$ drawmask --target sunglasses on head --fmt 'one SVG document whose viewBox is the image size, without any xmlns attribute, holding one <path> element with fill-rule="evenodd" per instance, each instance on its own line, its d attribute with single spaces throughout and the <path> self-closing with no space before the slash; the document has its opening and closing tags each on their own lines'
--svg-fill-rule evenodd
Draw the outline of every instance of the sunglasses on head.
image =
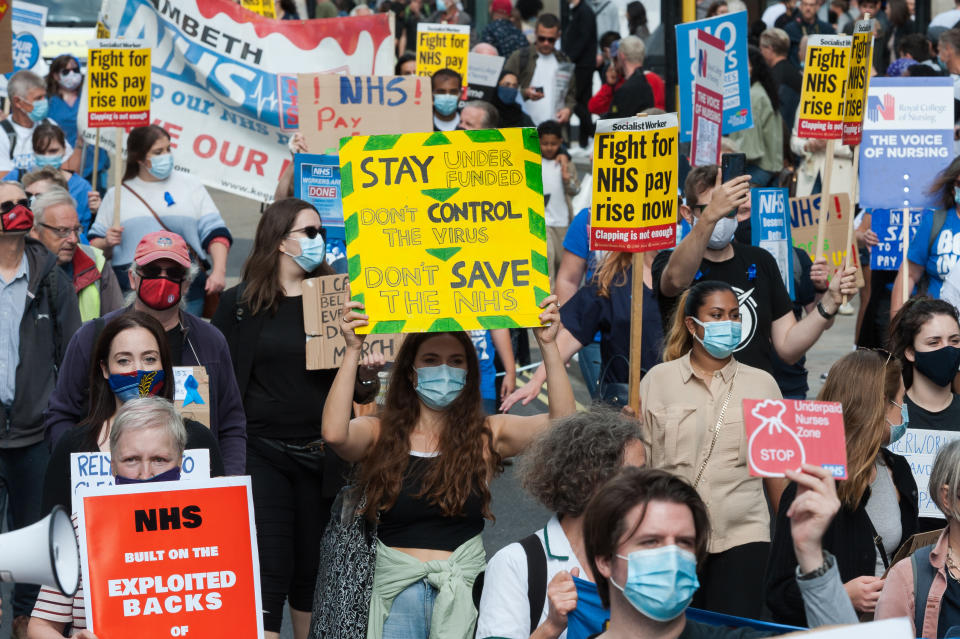
<svg viewBox="0 0 960 639">
<path fill-rule="evenodd" d="M 558 38 L 557 37 L 537 36 L 537 38 L 538 42 L 547 43 L 555 43 Z"/>
<path fill-rule="evenodd" d="M 168 266 L 165 267 L 153 264 L 149 264 L 138 267 L 138 272 L 141 278 L 154 279 L 162 277 L 175 281 L 182 281 L 187 275 L 188 269 L 180 265 Z"/>
<path fill-rule="evenodd" d="M 12 210 L 17 206 L 23 206 L 29 208 L 30 206 L 30 201 L 27 199 L 21 199 L 17 200 L 3 201 L 0 205 L 0 213 L 8 213 Z"/>
<path fill-rule="evenodd" d="M 289 231 L 288 235 L 297 232 L 303 232 L 310 240 L 315 239 L 319 234 L 325 242 L 326 240 L 327 232 L 324 227 L 316 226 L 308 226 Z"/>
</svg>

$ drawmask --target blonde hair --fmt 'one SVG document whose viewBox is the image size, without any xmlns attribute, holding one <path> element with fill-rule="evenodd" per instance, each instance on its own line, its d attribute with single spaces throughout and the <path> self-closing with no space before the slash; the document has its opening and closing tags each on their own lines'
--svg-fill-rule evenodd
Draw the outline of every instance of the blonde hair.
<svg viewBox="0 0 960 639">
<path fill-rule="evenodd" d="M 598 290 L 598 296 L 606 298 L 610 298 L 610 290 L 612 286 L 624 286 L 627 281 L 627 270 L 631 265 L 633 253 L 612 251 L 606 253 L 602 258 L 593 276 L 593 280 Z"/>
<path fill-rule="evenodd" d="M 687 329 L 684 320 L 686 316 L 684 310 L 690 290 L 686 288 L 677 300 L 669 330 L 666 336 L 663 357 L 664 362 L 672 361 L 680 358 L 691 350 L 693 345 L 693 337 Z"/>
<path fill-rule="evenodd" d="M 822 401 L 840 402 L 842 406 L 846 445 L 848 479 L 838 482 L 837 493 L 844 506 L 854 509 L 858 506 L 870 482 L 872 472 L 886 433 L 886 410 L 888 401 L 895 399 L 900 387 L 901 366 L 898 361 L 869 350 L 857 350 L 846 355 L 833 364 L 828 374 L 827 380 L 816 399 Z"/>
</svg>

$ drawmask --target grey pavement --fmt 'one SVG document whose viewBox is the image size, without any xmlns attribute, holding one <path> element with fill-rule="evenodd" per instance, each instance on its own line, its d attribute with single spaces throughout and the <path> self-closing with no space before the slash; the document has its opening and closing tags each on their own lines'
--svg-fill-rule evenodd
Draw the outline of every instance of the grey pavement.
<svg viewBox="0 0 960 639">
<path fill-rule="evenodd" d="M 522 490 L 515 476 L 515 466 L 506 466 L 505 472 L 491 483 L 495 521 L 487 522 L 484 532 L 484 543 L 488 557 L 504 546 L 525 536 L 543 526 L 551 514 Z M 251 250 L 260 212 L 260 204 L 227 193 L 211 190 L 214 199 L 221 211 L 234 237 L 234 243 L 228 263 L 228 287 L 238 283 L 244 261 Z M 822 385 L 821 374 L 827 372 L 834 361 L 853 348 L 855 316 L 838 316 L 834 327 L 826 333 L 808 353 L 807 364 L 809 371 L 810 397 L 814 398 Z M 589 396 L 583 383 L 579 368 L 575 363 L 568 368 L 578 402 L 583 405 L 589 405 Z M 9 607 L 10 587 L 5 584 L 1 591 L 4 601 L 2 622 L 0 626 L 0 639 L 9 637 L 12 612 Z M 533 414 L 547 409 L 541 402 L 533 402 L 530 406 L 513 410 L 518 414 Z M 289 616 L 285 614 L 285 620 L 281 638 L 293 639 Z"/>
</svg>

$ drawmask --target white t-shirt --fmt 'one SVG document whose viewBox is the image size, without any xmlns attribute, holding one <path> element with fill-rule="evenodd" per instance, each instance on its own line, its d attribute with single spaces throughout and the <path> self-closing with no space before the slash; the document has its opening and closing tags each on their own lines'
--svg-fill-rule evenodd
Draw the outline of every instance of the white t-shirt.
<svg viewBox="0 0 960 639">
<path fill-rule="evenodd" d="M 460 120 L 460 115 L 458 111 L 452 120 L 447 121 L 441 120 L 434 113 L 433 120 L 435 128 L 441 131 L 454 131 L 459 124 Z"/>
<path fill-rule="evenodd" d="M 530 613 L 526 554 L 518 541 L 501 549 L 490 559 L 485 572 L 484 585 L 480 603 L 476 635 L 477 639 L 497 638 L 506 639 L 528 639 L 530 635 Z M 576 567 L 580 572 L 580 578 L 586 578 L 586 573 L 573 552 L 556 515 L 554 514 L 543 529 L 536 533 L 544 547 L 547 563 L 546 579 L 548 584 L 555 575 L 564 570 L 569 571 Z M 548 613 L 549 603 L 545 601 L 538 625 L 545 621 Z M 559 635 L 559 639 L 566 639 L 565 631 Z"/>
<path fill-rule="evenodd" d="M 5 130 L 0 129 L 0 171 L 10 171 L 14 169 L 30 170 L 33 166 L 33 157 L 32 136 L 37 124 L 27 128 L 16 123 L 9 115 L 6 120 L 12 125 L 17 137 L 13 155 L 11 160 L 9 140 Z M 63 159 L 69 158 L 73 151 L 72 146 L 67 142 Z M 45 122 L 56 124 L 52 119 L 47 118 Z"/>
<path fill-rule="evenodd" d="M 538 53 L 535 69 L 529 86 L 543 89 L 544 97 L 538 100 L 526 100 L 523 104 L 523 109 L 533 120 L 534 125 L 538 125 L 555 117 L 556 113 L 555 105 L 557 104 L 555 79 L 558 69 L 557 57 L 552 53 L 546 56 Z"/>
<path fill-rule="evenodd" d="M 555 159 L 542 158 L 542 176 L 543 192 L 545 199 L 545 220 L 547 226 L 556 227 L 565 227 L 569 225 L 570 216 L 565 196 L 561 164 Z"/>
<path fill-rule="evenodd" d="M 928 28 L 942 26 L 942 27 L 951 28 L 960 20 L 960 9 L 952 9 L 940 13 L 933 18 L 930 23 Z"/>
</svg>

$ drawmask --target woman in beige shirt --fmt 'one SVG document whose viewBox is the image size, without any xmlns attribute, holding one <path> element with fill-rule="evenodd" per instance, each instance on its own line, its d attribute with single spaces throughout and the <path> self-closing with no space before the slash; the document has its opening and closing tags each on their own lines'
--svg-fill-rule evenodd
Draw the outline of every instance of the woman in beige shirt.
<svg viewBox="0 0 960 639">
<path fill-rule="evenodd" d="M 740 342 L 740 315 L 738 298 L 727 283 L 704 280 L 683 293 L 666 344 L 663 363 L 652 368 L 639 385 L 644 437 L 649 444 L 648 464 L 686 478 L 695 487 L 706 504 L 712 526 L 707 557 L 698 570 L 700 586 L 692 606 L 755 619 L 762 612 L 764 573 L 770 542 L 768 504 L 763 492 L 765 483 L 775 512 L 784 480 L 776 478 L 762 480 L 749 475 L 742 399 L 781 398 L 776 382 L 769 373 L 737 362 L 731 355 Z"/>
</svg>

